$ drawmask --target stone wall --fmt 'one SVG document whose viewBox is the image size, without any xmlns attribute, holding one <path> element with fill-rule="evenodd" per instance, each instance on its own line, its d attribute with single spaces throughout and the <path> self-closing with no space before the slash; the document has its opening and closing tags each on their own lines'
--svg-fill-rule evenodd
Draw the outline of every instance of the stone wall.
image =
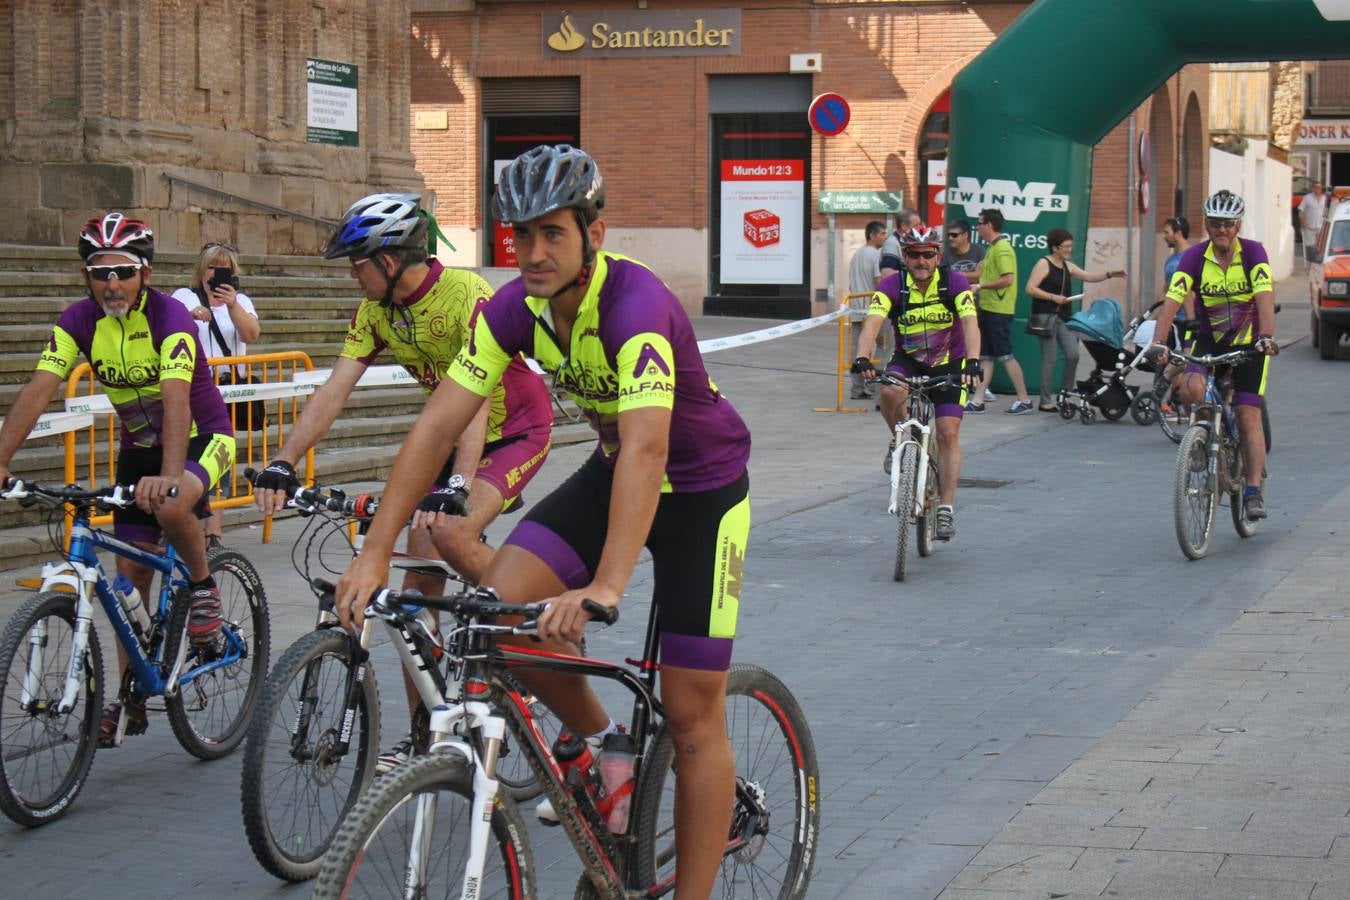
<svg viewBox="0 0 1350 900">
<path fill-rule="evenodd" d="M 314 253 L 328 231 L 319 220 L 334 220 L 359 195 L 382 189 L 422 190 L 409 147 L 409 13 L 407 0 L 257 0 L 251 2 L 168 0 L 0 0 L 0 242 L 73 245 L 83 221 L 112 207 L 148 218 L 164 250 L 196 250 L 204 240 L 234 241 L 246 253 Z M 307 144 L 306 59 L 314 56 L 359 66 L 358 147 Z M 303 217 L 274 214 L 215 193 L 169 182 L 169 175 L 291 211 Z"/>
</svg>

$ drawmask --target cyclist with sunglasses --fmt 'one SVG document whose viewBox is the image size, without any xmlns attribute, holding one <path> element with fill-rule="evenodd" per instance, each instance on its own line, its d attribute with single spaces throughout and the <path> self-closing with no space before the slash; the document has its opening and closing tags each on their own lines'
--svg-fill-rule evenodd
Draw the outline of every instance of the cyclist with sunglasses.
<svg viewBox="0 0 1350 900">
<path fill-rule="evenodd" d="M 84 355 L 120 418 L 121 432 L 115 478 L 118 483 L 135 484 L 136 508 L 114 511 L 114 534 L 153 550 L 165 534 L 189 570 L 188 637 L 194 645 L 212 647 L 222 626 L 220 595 L 208 568 L 205 539 L 198 520 L 209 515 L 208 493 L 233 464 L 236 450 L 229 415 L 206 362 L 193 318 L 179 301 L 150 287 L 154 249 L 153 233 L 146 223 L 114 211 L 83 225 L 78 246 L 89 295 L 61 312 L 29 383 L 21 390 L 0 430 L 0 482 L 9 475 L 10 462 L 54 394 Z M 154 570 L 119 555 L 117 565 L 145 597 L 150 597 Z M 103 711 L 100 746 L 109 746 L 123 709 L 116 702 Z M 145 733 L 145 707 L 128 706 L 127 734 Z M 118 654 L 125 671 L 126 659 L 119 643 Z"/>
<path fill-rule="evenodd" d="M 380 193 L 361 198 L 348 209 L 324 248 L 325 259 L 349 258 L 352 276 L 365 292 L 330 376 L 308 401 L 281 449 L 255 480 L 256 504 L 265 512 L 278 512 L 299 482 L 294 466 L 329 431 L 361 376 L 386 350 L 430 395 L 442 381 L 468 337 L 472 318 L 491 293 L 488 283 L 474 273 L 445 267 L 431 255 L 433 222 L 415 194 Z M 507 363 L 502 380 L 478 403 L 472 420 L 454 444 L 444 443 L 443 465 L 418 484 L 424 494 L 413 518 L 407 544 L 410 555 L 445 558 L 466 580 L 481 580 L 496 551 L 479 537 L 497 516 L 514 505 L 549 453 L 553 418 L 550 397 L 544 382 L 517 355 Z M 445 584 L 443 578 L 409 571 L 402 589 L 440 595 Z M 379 771 L 386 771 L 412 754 L 410 736 L 380 755 Z M 410 708 L 419 701 L 406 675 L 405 684 Z"/>
<path fill-rule="evenodd" d="M 415 486 L 429 478 L 513 358 L 522 352 L 538 361 L 586 414 L 599 437 L 595 453 L 566 482 L 528 512 L 499 550 L 482 581 L 508 602 L 548 601 L 537 631 L 555 649 L 572 653 L 589 618 L 583 600 L 616 608 L 645 545 L 652 554 L 660 635 L 661 700 L 679 756 L 675 803 L 679 864 L 675 896 L 681 900 L 710 897 L 729 833 L 735 778 L 724 710 L 749 524 L 749 429 L 706 372 L 690 321 L 675 294 L 646 265 L 604 250 L 603 182 L 592 156 L 567 144 L 529 149 L 503 169 L 491 206 L 496 219 L 511 223 L 520 274 L 477 310 L 469 339 L 402 446 L 363 549 L 337 586 L 337 607 L 344 624 L 360 623 L 364 602 L 387 583 L 390 555 L 401 521 L 418 502 Z M 616 727 L 584 678 L 521 669 L 519 676 L 569 728 L 596 744 Z"/>
<path fill-rule="evenodd" d="M 1184 252 L 1156 319 L 1155 336 L 1166 336 L 1183 302 L 1195 298 L 1194 354 L 1206 355 L 1253 347 L 1266 358 L 1234 367 L 1232 374 L 1234 398 L 1248 483 L 1244 489 L 1243 504 L 1247 518 L 1255 520 L 1267 517 L 1260 483 L 1265 461 L 1265 443 L 1260 416 L 1272 357 L 1280 351 L 1274 339 L 1275 317 L 1271 269 L 1265 248 L 1254 240 L 1238 238 L 1246 205 L 1238 194 L 1223 189 L 1208 197 L 1204 205 L 1205 227 L 1210 240 L 1196 243 Z M 1192 405 L 1203 401 L 1207 374 L 1201 365 L 1188 366 L 1181 378 L 1182 401 Z M 1164 344 L 1155 344 L 1155 352 L 1164 362 L 1168 351 Z"/>
<path fill-rule="evenodd" d="M 886 370 L 912 376 L 958 375 L 964 385 L 939 388 L 930 392 L 937 420 L 940 504 L 936 516 L 936 538 L 949 541 L 955 534 L 954 503 L 960 468 L 959 431 L 967 394 L 981 381 L 980 338 L 973 295 L 966 276 L 939 264 L 942 242 L 940 231 L 920 224 L 899 236 L 904 268 L 879 282 L 858 342 L 853 371 L 873 375 L 872 353 L 882 325 L 888 319 L 894 331 L 896 351 L 886 366 Z M 895 425 L 904 415 L 908 392 L 904 387 L 884 385 L 880 393 L 881 412 L 892 439 L 882 465 L 888 475 L 895 446 Z"/>
</svg>

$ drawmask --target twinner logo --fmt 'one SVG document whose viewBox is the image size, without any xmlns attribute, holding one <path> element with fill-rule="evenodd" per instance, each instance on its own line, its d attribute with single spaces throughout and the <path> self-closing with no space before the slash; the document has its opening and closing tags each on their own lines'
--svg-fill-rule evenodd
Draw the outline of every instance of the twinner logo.
<svg viewBox="0 0 1350 900">
<path fill-rule="evenodd" d="M 586 42 L 583 36 L 572 23 L 569 16 L 564 15 L 559 30 L 548 37 L 547 43 L 550 48 L 559 52 L 571 52 L 580 49 Z"/>
<path fill-rule="evenodd" d="M 1001 179 L 989 179 L 981 183 L 978 179 L 957 176 L 954 185 L 946 189 L 946 204 L 963 206 L 967 215 L 976 218 L 982 209 L 991 208 L 1000 210 L 1007 221 L 1018 222 L 1034 222 L 1042 212 L 1066 213 L 1070 204 L 1069 194 L 1054 194 L 1055 184 L 1048 182 L 1028 182 L 1023 189 L 1016 181 Z"/>
</svg>

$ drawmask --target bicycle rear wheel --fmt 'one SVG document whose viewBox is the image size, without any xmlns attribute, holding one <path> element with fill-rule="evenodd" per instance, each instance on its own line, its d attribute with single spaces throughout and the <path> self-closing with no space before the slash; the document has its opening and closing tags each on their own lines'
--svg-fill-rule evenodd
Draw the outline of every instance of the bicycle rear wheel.
<svg viewBox="0 0 1350 900">
<path fill-rule="evenodd" d="M 917 448 L 912 443 L 904 445 L 901 449 L 898 478 L 897 504 L 896 508 L 897 528 L 896 551 L 893 574 L 894 581 L 903 581 L 906 575 L 909 528 L 914 512 L 914 493 L 917 477 Z"/>
<path fill-rule="evenodd" d="M 0 808 L 13 822 L 30 827 L 48 824 L 69 810 L 83 786 L 95 753 L 101 714 L 102 684 L 102 659 L 97 633 L 91 626 L 88 648 L 83 664 L 82 689 L 72 709 L 64 715 L 58 712 L 70 659 L 74 635 L 76 598 L 68 593 L 45 592 L 28 599 L 10 619 L 0 640 L 0 771 Z"/>
<path fill-rule="evenodd" d="M 225 549 L 208 553 L 210 572 L 220 590 L 224 623 L 220 639 L 210 648 L 187 647 L 184 675 L 225 658 L 235 648 L 243 653 L 230 664 L 202 672 L 165 699 L 167 715 L 174 734 L 182 747 L 194 756 L 208 760 L 221 758 L 234 750 L 244 738 L 255 701 L 261 691 L 269 660 L 270 628 L 262 580 L 250 562 L 236 551 Z M 186 638 L 189 604 L 181 597 L 175 599 L 168 618 L 164 660 L 170 667 Z"/>
<path fill-rule="evenodd" d="M 378 689 L 369 663 L 356 667 L 352 655 L 353 640 L 334 628 L 307 633 L 285 651 L 270 673 L 249 727 L 242 769 L 241 801 L 245 831 L 256 859 L 269 873 L 287 881 L 301 881 L 317 876 L 323 855 L 347 812 L 374 777 L 379 731 Z M 346 721 L 349 678 L 360 678 L 352 722 Z M 348 750 L 340 749 L 345 728 L 348 735 Z"/>
<path fill-rule="evenodd" d="M 756 666 L 733 665 L 729 673 L 726 703 L 726 724 L 735 764 L 737 791 L 728 846 L 712 895 L 720 897 L 770 897 L 785 900 L 806 896 L 819 831 L 819 775 L 814 746 L 804 715 L 792 694 L 774 675 Z M 668 729 L 663 724 L 648 750 L 632 806 L 636 820 L 635 877 L 640 890 L 669 880 L 675 875 L 674 812 L 675 753 Z"/>
<path fill-rule="evenodd" d="M 1205 555 L 1213 533 L 1217 495 L 1216 479 L 1209 473 L 1209 430 L 1205 425 L 1197 424 L 1189 428 L 1181 439 L 1177 457 L 1174 493 L 1174 520 L 1177 537 L 1184 554 L 1190 559 L 1200 559 Z"/>
<path fill-rule="evenodd" d="M 459 898 L 463 889 L 472 813 L 472 780 L 469 766 L 459 754 L 447 751 L 414 758 L 379 779 L 364 793 L 343 821 L 319 872 L 313 897 L 318 898 Z M 525 825 L 514 802 L 500 793 L 492 811 L 490 839 L 497 847 L 489 847 L 483 877 L 476 896 L 483 898 L 525 898 L 534 896 L 534 871 Z M 425 869 L 416 877 L 409 875 L 408 865 L 414 844 L 426 849 Z"/>
<path fill-rule="evenodd" d="M 1246 482 L 1245 471 L 1245 462 L 1241 457 L 1240 447 L 1233 447 L 1232 451 L 1236 456 L 1233 481 L 1233 489 L 1230 494 L 1229 499 L 1230 511 L 1235 530 L 1240 537 L 1249 538 L 1257 532 L 1259 525 L 1259 520 L 1247 519 L 1243 495 Z M 1261 481 L 1263 488 L 1265 479 Z"/>
<path fill-rule="evenodd" d="M 1169 395 L 1170 399 L 1167 404 L 1159 408 L 1158 422 L 1163 433 L 1174 443 L 1180 443 L 1183 435 L 1190 426 L 1190 407 L 1181 403 L 1174 392 Z"/>
</svg>

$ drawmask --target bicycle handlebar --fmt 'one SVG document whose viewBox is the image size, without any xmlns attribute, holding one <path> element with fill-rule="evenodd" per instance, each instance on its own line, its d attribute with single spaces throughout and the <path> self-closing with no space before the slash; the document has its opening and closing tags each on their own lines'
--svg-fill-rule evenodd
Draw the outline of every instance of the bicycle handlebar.
<svg viewBox="0 0 1350 900">
<path fill-rule="evenodd" d="M 1169 364 L 1176 366 L 1195 364 L 1209 368 L 1222 365 L 1240 365 L 1254 359 L 1264 356 L 1261 352 L 1251 348 L 1244 348 L 1220 354 L 1198 355 L 1189 355 L 1176 351 L 1171 351 L 1169 357 Z"/>
<path fill-rule="evenodd" d="M 288 501 L 303 514 L 309 514 L 321 509 L 345 516 L 366 519 L 374 517 L 379 505 L 379 500 L 368 494 L 360 494 L 355 497 L 348 497 L 342 489 L 298 486 L 289 493 Z M 245 478 L 251 485 L 259 473 L 249 466 L 243 473 Z"/>
<path fill-rule="evenodd" d="M 447 596 L 426 596 L 414 591 L 396 591 L 386 588 L 376 592 L 367 603 L 366 613 L 384 619 L 401 619 L 410 614 L 406 606 L 418 606 L 450 613 L 460 620 L 482 617 L 523 617 L 524 621 L 513 630 L 519 633 L 533 633 L 538 618 L 548 605 L 540 603 L 518 605 L 503 602 L 492 588 L 479 587 Z M 585 599 L 581 607 L 592 619 L 607 626 L 615 624 L 619 617 L 619 610 Z M 331 607 L 336 585 L 322 578 L 314 578 L 310 583 L 320 593 L 325 605 Z"/>
<path fill-rule="evenodd" d="M 19 478 L 10 477 L 5 479 L 0 498 L 23 501 L 46 498 L 62 502 L 80 503 L 89 502 L 112 507 L 127 508 L 133 505 L 135 485 L 114 484 L 99 488 L 87 489 L 75 484 L 57 487 L 33 482 L 26 482 Z M 170 489 L 169 497 L 178 497 L 177 487 Z"/>
<path fill-rule="evenodd" d="M 938 376 L 917 376 L 901 375 L 891 372 L 879 371 L 874 379 L 869 382 L 874 384 L 878 382 L 891 385 L 923 390 L 945 386 L 960 386 L 960 376 L 949 374 Z"/>
</svg>

